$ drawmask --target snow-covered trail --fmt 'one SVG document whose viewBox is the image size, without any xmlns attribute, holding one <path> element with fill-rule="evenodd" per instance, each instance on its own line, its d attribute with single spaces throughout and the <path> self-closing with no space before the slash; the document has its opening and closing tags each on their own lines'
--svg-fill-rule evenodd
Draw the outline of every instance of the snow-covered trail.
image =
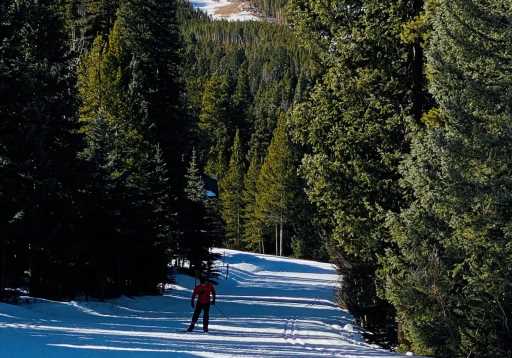
<svg viewBox="0 0 512 358">
<path fill-rule="evenodd" d="M 179 274 L 177 285 L 164 296 L 116 299 L 106 302 L 59 302 L 36 300 L 33 304 L 18 306 L 0 304 L 0 358 L 71 357 L 220 357 L 321 357 L 374 358 L 395 357 L 399 355 L 374 348 L 364 343 L 358 333 L 342 328 L 353 322 L 351 316 L 332 303 L 336 278 L 334 267 L 328 264 L 245 253 L 227 250 L 218 250 L 225 255 L 225 262 L 230 264 L 228 279 L 219 278 L 217 305 L 211 308 L 210 334 L 201 333 L 201 318 L 194 333 L 184 333 L 191 317 L 190 296 L 195 280 Z"/>
</svg>

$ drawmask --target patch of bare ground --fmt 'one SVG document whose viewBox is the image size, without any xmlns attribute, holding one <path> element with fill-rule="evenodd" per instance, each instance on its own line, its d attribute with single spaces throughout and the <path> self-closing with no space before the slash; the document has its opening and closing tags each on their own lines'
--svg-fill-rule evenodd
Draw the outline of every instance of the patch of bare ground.
<svg viewBox="0 0 512 358">
<path fill-rule="evenodd" d="M 233 0 L 233 1 L 226 5 L 218 8 L 215 11 L 215 15 L 223 17 L 228 17 L 232 15 L 238 14 L 242 12 L 246 12 L 258 16 L 248 2 L 244 1 L 237 0 Z"/>
</svg>

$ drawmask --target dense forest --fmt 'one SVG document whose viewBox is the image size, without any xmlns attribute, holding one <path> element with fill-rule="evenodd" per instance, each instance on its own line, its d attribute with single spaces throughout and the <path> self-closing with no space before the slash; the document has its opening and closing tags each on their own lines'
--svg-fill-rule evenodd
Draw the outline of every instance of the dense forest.
<svg viewBox="0 0 512 358">
<path fill-rule="evenodd" d="M 251 1 L 270 21 L 231 22 L 214 20 L 185 3 L 168 0 L 7 0 L 0 2 L 0 296 L 4 301 L 17 294 L 62 299 L 88 295 L 102 299 L 122 295 L 156 294 L 170 278 L 170 262 L 196 273 L 211 270 L 214 246 L 335 262 L 342 279 L 337 299 L 379 343 L 433 357 L 512 357 L 512 177 L 511 166 L 512 120 L 512 4 L 505 0 L 425 0 Z"/>
</svg>

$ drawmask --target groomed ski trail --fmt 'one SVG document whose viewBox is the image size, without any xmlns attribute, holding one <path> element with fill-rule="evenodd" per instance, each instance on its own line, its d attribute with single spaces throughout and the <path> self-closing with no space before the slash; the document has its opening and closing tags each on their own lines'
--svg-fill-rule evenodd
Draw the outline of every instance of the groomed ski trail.
<svg viewBox="0 0 512 358">
<path fill-rule="evenodd" d="M 18 306 L 0 304 L 0 358 L 120 357 L 211 357 L 215 358 L 234 357 L 272 357 L 277 358 L 308 357 L 380 358 L 401 356 L 364 343 L 357 329 L 352 330 L 353 318 L 334 304 L 334 295 L 337 279 L 334 267 L 328 264 L 219 249 L 229 267 L 229 278 L 220 277 L 217 289 L 217 306 L 211 306 L 209 334 L 202 333 L 200 317 L 194 333 L 184 333 L 192 315 L 190 300 L 194 279 L 178 274 L 176 285 L 163 296 L 115 299 L 106 302 L 58 302 L 36 299 L 30 304 Z"/>
</svg>

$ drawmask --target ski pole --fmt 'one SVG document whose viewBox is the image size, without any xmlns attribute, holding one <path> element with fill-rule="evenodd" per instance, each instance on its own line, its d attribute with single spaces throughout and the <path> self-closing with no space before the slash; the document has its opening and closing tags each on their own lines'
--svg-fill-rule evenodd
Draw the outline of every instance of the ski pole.
<svg viewBox="0 0 512 358">
<path fill-rule="evenodd" d="M 229 320 L 229 319 L 221 309 L 215 305 L 213 305 L 219 312 L 219 314 L 220 312 L 222 316 L 228 320 Z"/>
</svg>

